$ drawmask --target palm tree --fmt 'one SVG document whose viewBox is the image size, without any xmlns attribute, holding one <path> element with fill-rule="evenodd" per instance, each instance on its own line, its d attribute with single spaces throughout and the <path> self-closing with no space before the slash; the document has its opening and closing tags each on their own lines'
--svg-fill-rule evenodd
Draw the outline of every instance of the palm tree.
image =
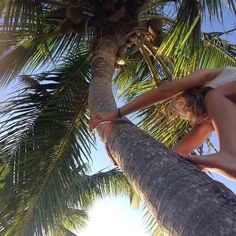
<svg viewBox="0 0 236 236">
<path fill-rule="evenodd" d="M 0 235 L 74 235 L 73 230 L 78 230 L 85 226 L 88 220 L 87 210 L 97 198 L 101 198 L 107 195 L 123 194 L 134 199 L 135 195 L 127 180 L 119 170 L 115 169 L 90 175 L 90 149 L 94 144 L 94 137 L 87 132 L 87 121 L 86 102 L 90 77 L 90 55 L 86 47 L 80 48 L 74 45 L 73 50 L 63 63 L 58 63 L 57 67 L 42 71 L 32 75 L 26 73 L 19 77 L 17 89 L 11 97 L 1 105 L 1 113 L 3 117 L 1 133 L 1 164 L 0 171 L 1 175 L 0 196 Z M 6 38 L 1 41 L 2 50 L 1 69 L 8 68 L 10 61 L 13 70 L 17 71 L 30 58 L 35 56 L 35 66 L 48 53 L 46 44 L 38 39 L 31 41 L 29 33 L 28 24 L 24 21 L 25 28 L 13 28 L 2 25 L 2 36 Z M 63 43 L 63 39 L 73 43 L 69 38 L 62 36 L 56 43 Z M 3 14 L 6 20 L 9 17 Z M 17 9 L 11 8 L 12 12 Z M 58 50 L 62 49 L 59 44 Z M 2 76 L 3 80 L 8 77 Z"/>
<path fill-rule="evenodd" d="M 34 232 L 40 236 L 42 228 L 49 233 L 49 226 L 57 225 L 57 220 L 69 215 L 68 206 L 84 203 L 78 195 L 76 184 L 80 175 L 84 176 L 87 166 L 84 158 L 88 155 L 91 137 L 87 131 L 87 97 L 91 114 L 100 111 L 108 111 L 116 109 L 111 87 L 112 77 L 121 95 L 129 99 L 140 93 L 164 82 L 186 74 L 198 68 L 215 67 L 226 65 L 235 65 L 235 46 L 224 41 L 216 34 L 201 33 L 201 16 L 208 11 L 210 15 L 220 16 L 223 5 L 222 1 L 211 1 L 181 0 L 173 1 L 159 0 L 147 1 L 143 0 L 129 1 L 122 0 L 78 1 L 47 0 L 39 2 L 29 1 L 12 1 L 10 5 L 6 0 L 0 4 L 3 22 L 1 26 L 3 39 L 1 45 L 1 86 L 7 85 L 20 74 L 25 76 L 18 76 L 19 83 L 23 84 L 18 90 L 14 98 L 2 110 L 5 120 L 1 138 L 3 161 L 8 163 L 4 168 L 4 176 L 0 192 L 2 221 L 0 228 L 6 235 L 29 234 Z M 140 113 L 141 124 L 152 136 L 148 135 L 125 119 L 99 126 L 97 131 L 104 142 L 110 155 L 143 198 L 159 224 L 167 234 L 180 235 L 234 235 L 236 230 L 234 223 L 235 197 L 229 190 L 200 172 L 193 166 L 167 150 L 164 144 L 171 148 L 189 127 L 184 121 L 177 119 L 173 123 L 165 112 L 166 102 Z M 40 207 L 45 205 L 52 215 L 44 215 Z M 234 5 L 232 0 L 227 0 L 227 4 L 233 11 Z M 43 68 L 41 73 L 33 74 L 38 68 Z M 54 209 L 63 202 L 61 209 Z M 46 206 L 46 199 L 49 195 L 50 200 Z M 127 188 L 126 193 L 132 191 Z"/>
</svg>

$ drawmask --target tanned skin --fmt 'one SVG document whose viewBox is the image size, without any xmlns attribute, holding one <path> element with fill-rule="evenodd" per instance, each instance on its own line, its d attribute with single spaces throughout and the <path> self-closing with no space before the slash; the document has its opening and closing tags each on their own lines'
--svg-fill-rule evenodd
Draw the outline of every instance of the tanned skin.
<svg viewBox="0 0 236 236">
<path fill-rule="evenodd" d="M 235 143 L 236 137 L 236 124 L 235 120 L 236 114 L 236 81 L 233 81 L 218 87 L 208 92 L 205 99 L 205 103 L 208 113 L 209 120 L 202 119 L 196 122 L 191 131 L 184 136 L 175 147 L 173 150 L 186 159 L 197 165 L 201 169 L 214 171 L 219 173 L 226 177 L 236 180 L 236 147 Z M 157 103 L 171 98 L 178 95 L 191 88 L 203 86 L 208 82 L 214 79 L 224 70 L 222 69 L 212 69 L 200 70 L 182 78 L 182 79 L 166 83 L 150 91 L 139 96 L 130 102 L 120 108 L 121 115 L 124 116 Z M 192 151 L 201 145 L 210 135 L 214 130 L 218 133 L 220 144 L 220 151 L 214 154 L 203 156 L 191 156 Z M 91 119 L 89 123 L 89 130 L 91 131 L 97 127 L 101 123 L 119 119 L 119 114 L 117 110 L 110 112 L 103 112 L 95 114 Z M 219 107 L 219 100 L 221 105 Z"/>
</svg>

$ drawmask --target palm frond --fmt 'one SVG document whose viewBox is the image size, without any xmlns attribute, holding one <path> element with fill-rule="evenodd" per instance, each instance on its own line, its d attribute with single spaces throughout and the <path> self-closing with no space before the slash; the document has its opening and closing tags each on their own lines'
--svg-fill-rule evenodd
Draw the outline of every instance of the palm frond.
<svg viewBox="0 0 236 236">
<path fill-rule="evenodd" d="M 158 9 L 156 8 L 162 7 L 171 2 L 172 1 L 166 0 L 154 0 L 150 1 L 147 1 L 141 6 L 140 7 L 138 10 L 139 18 L 140 18 L 144 15 L 150 12 L 152 12 L 152 10 L 156 11 Z"/>
<path fill-rule="evenodd" d="M 157 105 L 150 108 L 142 111 L 137 114 L 138 120 L 140 120 L 139 125 L 148 133 L 154 137 L 168 148 L 170 149 L 174 147 L 175 145 L 181 138 L 186 132 L 188 132 L 191 127 L 191 125 L 185 121 L 181 120 L 177 117 L 171 116 L 168 112 L 168 102 L 162 102 L 164 103 L 157 104 Z"/>
<path fill-rule="evenodd" d="M 211 21 L 213 16 L 216 16 L 218 20 L 223 20 L 223 13 L 226 7 L 229 11 L 230 9 L 235 15 L 236 13 L 235 1 L 233 0 L 227 0 L 223 1 L 217 0 L 218 1 L 209 0 L 211 1 L 206 0 L 202 0 L 200 1 L 202 8 L 204 14 L 209 16 Z"/>
<path fill-rule="evenodd" d="M 150 54 L 156 61 L 160 66 L 161 67 L 163 72 L 164 72 L 165 76 L 168 80 L 172 80 L 172 75 L 171 70 L 170 70 L 173 66 L 171 61 L 166 62 L 165 59 L 158 55 L 156 50 L 154 46 L 151 43 L 147 42 L 143 45 Z"/>
<path fill-rule="evenodd" d="M 44 14 L 51 10 L 56 10 L 54 9 L 65 7 L 68 2 L 62 1 L 51 0 L 35 1 L 27 0 L 21 1 L 13 0 L 10 2 L 6 0 L 2 0 L 0 7 L 0 15 L 1 19 L 0 26 L 1 31 L 10 32 L 20 32 L 21 36 L 25 36 L 29 34 L 36 33 L 44 30 L 44 27 L 48 28 L 47 23 L 44 19 Z"/>
<path fill-rule="evenodd" d="M 77 34 L 55 35 L 60 22 L 56 20 L 53 24 L 43 18 L 44 14 L 64 6 L 68 1 L 49 0 L 35 1 L 2 0 L 0 4 L 0 12 L 1 16 L 0 29 L 2 39 L 0 43 L 0 70 L 2 79 L 0 85 L 7 85 L 20 74 L 26 74 L 20 77 L 23 84 L 14 95 L 11 100 L 6 101 L 1 111 L 3 116 L 2 129 L 0 140 L 1 147 L 0 172 L 0 233 L 7 236 L 16 235 L 74 235 L 73 230 L 79 226 L 83 227 L 87 219 L 86 211 L 96 199 L 109 195 L 125 194 L 130 196 L 131 202 L 139 204 L 139 199 L 120 171 L 114 170 L 98 173 L 92 176 L 88 175 L 90 158 L 90 147 L 93 143 L 93 137 L 87 132 L 87 93 L 91 75 L 89 63 L 91 57 L 89 53 L 91 44 L 95 37 L 86 20 L 85 29 L 89 32 L 88 36 L 82 37 Z M 220 18 L 224 6 L 222 1 L 186 1 L 180 1 L 156 0 L 152 1 L 135 1 L 135 7 L 140 6 L 138 19 L 142 22 L 137 26 L 144 25 L 149 16 L 161 15 L 165 21 L 164 32 L 169 33 L 156 52 L 155 47 L 142 41 L 127 52 L 127 63 L 118 70 L 114 81 L 121 96 L 127 100 L 131 99 L 157 85 L 154 80 L 158 79 L 158 84 L 165 82 L 165 77 L 182 76 L 198 68 L 215 67 L 226 65 L 235 65 L 235 46 L 221 40 L 219 35 L 207 34 L 202 34 L 200 21 L 203 13 L 208 11 L 211 15 Z M 167 113 L 168 101 L 136 114 L 143 128 L 153 136 L 170 148 L 175 144 L 190 127 L 188 123 L 178 119 L 173 120 Z M 99 8 L 100 4 L 97 0 L 83 1 L 85 5 L 92 5 Z M 35 75 L 29 75 L 38 69 L 47 70 L 51 71 Z M 235 12 L 234 0 L 227 0 L 229 7 Z M 133 2 L 125 1 L 125 8 L 132 7 Z M 175 12 L 171 17 L 167 12 L 172 6 Z M 99 26 L 99 20 L 96 31 L 102 33 L 103 28 Z M 56 65 L 60 63 L 65 64 L 64 68 Z M 154 231 L 155 227 L 151 219 L 151 227 Z M 137 14 L 132 11 L 132 17 Z"/>
<path fill-rule="evenodd" d="M 24 41 L 20 44 L 17 45 L 8 51 L 1 57 L 0 62 L 0 75 L 1 79 L 0 82 L 0 86 L 5 86 L 9 84 L 13 79 L 16 79 L 19 74 L 24 73 L 32 73 L 42 67 L 45 69 L 56 65 L 62 58 L 64 56 L 75 49 L 80 42 L 80 36 L 71 34 L 72 35 L 65 35 L 53 37 L 49 34 L 44 36 L 46 37 L 42 40 L 38 38 L 36 39 L 31 39 Z M 89 45 L 84 41 L 84 46 L 86 50 Z"/>
<path fill-rule="evenodd" d="M 155 83 L 158 87 L 158 83 L 159 84 L 161 80 L 160 80 L 158 75 L 157 74 L 152 62 L 148 54 L 148 53 L 144 47 L 141 50 L 141 52 L 148 67 L 153 80 L 154 80 Z"/>
<path fill-rule="evenodd" d="M 1 35 L 0 48 L 0 58 L 8 51 L 13 47 L 19 43 L 20 41 L 20 34 L 16 32 L 1 32 L 0 35 Z"/>
<path fill-rule="evenodd" d="M 0 60 L 0 66 L 1 86 L 5 86 L 21 72 L 26 63 L 30 61 L 30 59 L 35 52 L 37 48 L 38 44 L 32 43 L 28 46 L 20 45 L 15 46 L 17 47 L 11 46 L 15 48 L 8 48 L 2 56 Z"/>
<path fill-rule="evenodd" d="M 229 65 L 234 66 L 236 65 L 236 49 L 235 45 L 233 45 L 226 41 L 221 39 L 217 34 L 213 33 L 205 33 L 202 35 L 203 41 L 203 46 L 200 51 L 199 56 L 200 54 L 200 67 L 203 68 L 212 68 L 221 67 Z"/>
<path fill-rule="evenodd" d="M 61 218 L 59 222 L 50 228 L 50 232 L 49 235 L 52 236 L 60 236 L 58 235 L 65 236 L 74 236 L 77 235 L 72 232 L 73 231 L 78 231 L 82 229 L 87 225 L 87 221 L 89 220 L 87 212 L 83 210 L 79 210 L 74 208 L 68 208 L 68 209 L 65 213 L 65 215 Z"/>
<path fill-rule="evenodd" d="M 61 22 L 53 23 L 53 24 L 47 21 L 42 17 L 44 13 L 57 8 L 58 3 L 65 4 L 64 2 L 50 1 L 39 2 L 35 3 L 31 1 L 17 1 L 13 0 L 10 4 L 5 1 L 2 4 L 2 20 L 0 23 L 0 32 L 2 39 L 0 45 L 0 73 L 1 81 L 0 86 L 6 85 L 14 79 L 20 74 L 32 73 L 42 68 L 44 69 L 53 67 L 69 53 L 80 44 L 80 47 L 90 47 L 93 36 L 93 31 L 87 30 L 89 35 L 83 37 L 80 35 L 75 33 L 65 34 L 59 31 L 58 27 L 60 26 Z"/>
<path fill-rule="evenodd" d="M 117 87 L 118 96 L 124 100 L 129 101 L 138 95 L 144 92 L 150 90 L 154 86 L 156 86 L 156 82 L 159 84 L 167 78 L 165 71 L 159 62 L 152 60 L 146 49 L 141 49 L 144 50 L 146 60 L 145 58 L 144 62 L 141 56 L 140 60 L 139 58 L 141 55 L 137 53 L 128 57 L 129 62 L 124 65 L 117 73 L 113 80 L 114 83 Z M 155 81 L 154 77 L 158 77 L 158 81 Z M 151 75 L 150 71 L 153 73 Z"/>
<path fill-rule="evenodd" d="M 164 236 L 164 234 L 162 230 L 158 225 L 155 219 L 156 218 L 152 216 L 145 206 L 143 207 L 144 217 L 145 225 L 147 230 L 150 234 L 152 236 Z"/>
<path fill-rule="evenodd" d="M 29 86 L 20 90 L 12 102 L 7 102 L 7 106 L 3 112 L 7 119 L 4 123 L 3 134 L 1 138 L 1 142 L 4 146 L 4 150 L 10 160 L 9 165 L 11 170 L 5 181 L 5 188 L 1 189 L 0 195 L 1 203 L 4 206 L 0 213 L 2 215 L 3 223 L 8 222 L 16 228 L 4 229 L 4 233 L 13 233 L 23 230 L 34 214 L 35 210 L 42 199 L 45 191 L 51 203 L 56 201 L 58 194 L 63 194 L 64 184 L 70 181 L 72 171 L 75 170 L 79 173 L 83 173 L 86 169 L 85 160 L 88 161 L 92 139 L 87 130 L 86 102 L 88 86 L 88 82 L 90 78 L 90 73 L 87 69 L 87 65 L 82 57 L 83 67 L 71 74 L 66 74 L 58 71 L 47 74 L 34 79 L 27 77 L 27 83 Z M 53 213 L 54 217 L 47 219 L 55 219 L 60 208 L 55 208 Z M 44 230 L 48 230 L 45 219 L 42 223 Z M 11 211 L 10 203 L 16 207 L 15 212 Z M 41 220 L 52 215 L 48 214 L 47 217 L 41 214 Z M 45 205 L 47 201 L 40 203 Z M 50 210 L 50 204 L 46 207 Z M 42 77 L 47 77 L 43 81 Z"/>
<path fill-rule="evenodd" d="M 61 225 L 57 225 L 59 226 L 55 227 L 54 232 L 49 235 L 52 236 L 76 236 L 78 235 L 69 230 L 65 227 Z"/>
<path fill-rule="evenodd" d="M 201 45 L 201 14 L 199 2 L 193 1 L 183 1 L 178 12 L 176 23 L 173 25 L 171 30 L 167 37 L 164 40 L 157 52 L 165 57 L 172 57 L 177 68 L 181 67 L 181 68 L 186 74 L 196 69 L 197 63 L 198 58 L 196 53 Z"/>
<path fill-rule="evenodd" d="M 40 18 L 42 15 L 43 4 L 37 1 L 29 1 L 31 0 L 24 1 L 20 1 L 14 0 L 9 2 L 9 1 L 4 0 L 1 2 L 0 11 L 1 17 L 3 20 L 3 31 L 20 31 L 25 32 L 25 33 L 30 31 L 32 32 L 36 28 L 38 23 L 40 23 Z"/>
<path fill-rule="evenodd" d="M 8 162 L 8 172 L 3 181 L 4 184 L 0 191 L 0 202 L 1 208 L 0 213 L 2 221 L 0 228 L 5 235 L 16 235 L 22 233 L 29 235 L 35 233 L 50 232 L 52 226 L 62 221 L 62 217 L 69 206 L 75 206 L 83 209 L 89 207 L 98 196 L 102 197 L 108 194 L 116 194 L 120 193 L 132 195 L 133 202 L 137 198 L 122 174 L 118 172 L 100 173 L 95 176 L 83 176 L 88 169 L 87 165 L 92 139 L 87 130 L 86 102 L 88 87 L 91 76 L 88 62 L 90 57 L 87 50 L 82 49 L 81 54 L 76 47 L 64 61 L 67 66 L 64 70 L 55 70 L 34 76 L 24 76 L 22 80 L 25 84 L 17 93 L 13 100 L 8 100 L 2 113 L 5 119 L 1 138 L 1 142 L 4 146 L 5 158 Z"/>
<path fill-rule="evenodd" d="M 70 184 L 76 187 L 78 196 L 80 196 L 80 204 L 87 210 L 95 200 L 107 196 L 116 196 L 119 194 L 125 196 L 129 196 L 131 203 L 137 206 L 140 202 L 140 199 L 135 191 L 131 186 L 126 178 L 120 170 L 113 169 L 105 172 L 99 172 L 91 176 L 87 175 L 82 178 L 78 181 L 74 180 Z M 74 188 L 69 187 L 72 189 Z"/>
</svg>

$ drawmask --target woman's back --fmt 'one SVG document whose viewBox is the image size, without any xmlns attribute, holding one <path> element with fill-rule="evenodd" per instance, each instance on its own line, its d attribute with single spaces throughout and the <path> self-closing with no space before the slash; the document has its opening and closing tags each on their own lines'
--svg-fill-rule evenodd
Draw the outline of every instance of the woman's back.
<svg viewBox="0 0 236 236">
<path fill-rule="evenodd" d="M 208 82 L 203 86 L 205 87 L 209 87 L 207 86 L 214 88 L 218 87 L 232 81 L 236 80 L 236 67 L 226 66 L 223 70 L 217 77 L 209 82 Z"/>
</svg>

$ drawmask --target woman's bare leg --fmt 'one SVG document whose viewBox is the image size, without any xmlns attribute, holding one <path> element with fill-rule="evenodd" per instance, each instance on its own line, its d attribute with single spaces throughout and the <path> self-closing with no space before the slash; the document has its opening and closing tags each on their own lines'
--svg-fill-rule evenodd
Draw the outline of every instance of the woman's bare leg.
<svg viewBox="0 0 236 236">
<path fill-rule="evenodd" d="M 203 169 L 217 171 L 225 176 L 236 180 L 236 103 L 236 81 L 224 85 L 209 92 L 209 93 L 206 97 L 206 104 L 208 111 L 209 116 L 212 121 L 215 128 L 218 133 L 219 137 L 220 145 L 220 149 L 219 153 L 209 155 L 205 156 L 193 156 L 189 158 L 186 158 Z"/>
</svg>

